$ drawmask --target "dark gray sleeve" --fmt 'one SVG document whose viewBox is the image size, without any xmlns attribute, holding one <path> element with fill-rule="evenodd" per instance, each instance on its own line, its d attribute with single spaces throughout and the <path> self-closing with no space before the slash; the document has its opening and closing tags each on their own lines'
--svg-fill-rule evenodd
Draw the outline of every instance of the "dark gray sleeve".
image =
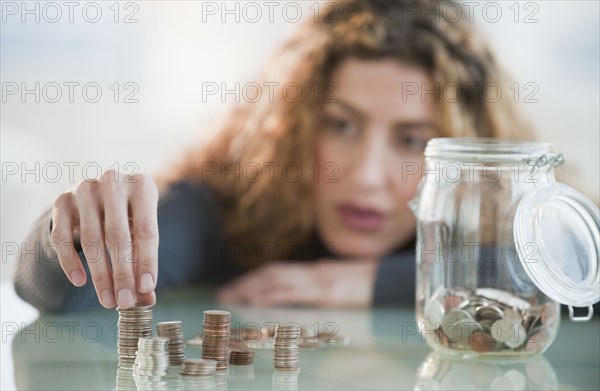
<svg viewBox="0 0 600 391">
<path fill-rule="evenodd" d="M 157 284 L 157 292 L 167 286 L 178 286 L 204 280 L 209 282 L 213 277 L 215 282 L 235 276 L 239 271 L 222 257 L 221 223 L 216 200 L 211 190 L 206 186 L 180 182 L 167 189 L 161 196 L 158 203 L 159 247 L 159 270 Z M 42 312 L 64 312 L 77 311 L 100 306 L 93 286 L 86 259 L 77 242 L 76 248 L 88 275 L 88 283 L 79 289 L 71 284 L 61 269 L 55 249 L 51 244 L 50 234 L 51 226 L 51 212 L 49 208 L 35 223 L 16 258 L 17 266 L 14 281 L 15 290 L 19 296 Z"/>
<path fill-rule="evenodd" d="M 415 253 L 414 249 L 406 249 L 394 254 L 386 256 L 380 261 L 377 272 L 374 289 L 373 300 L 373 305 L 410 306 L 414 306 L 415 302 L 415 288 L 416 276 Z"/>
</svg>

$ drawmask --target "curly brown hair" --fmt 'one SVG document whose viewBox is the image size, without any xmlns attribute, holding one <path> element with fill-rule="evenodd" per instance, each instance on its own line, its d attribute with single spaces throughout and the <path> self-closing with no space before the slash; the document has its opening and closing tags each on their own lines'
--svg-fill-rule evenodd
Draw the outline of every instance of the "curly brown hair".
<svg viewBox="0 0 600 391">
<path fill-rule="evenodd" d="M 436 86 L 436 100 L 439 104 L 440 121 L 447 136 L 472 136 L 520 139 L 530 137 L 529 129 L 516 114 L 513 102 L 506 98 L 493 100 L 486 98 L 486 87 L 491 84 L 503 85 L 505 78 L 488 47 L 469 21 L 460 16 L 461 5 L 447 1 L 369 1 L 352 0 L 325 3 L 317 19 L 306 20 L 274 57 L 262 76 L 262 80 L 279 83 L 273 99 L 235 105 L 214 139 L 200 147 L 191 148 L 176 166 L 157 179 L 160 189 L 181 180 L 207 184 L 214 189 L 223 207 L 226 239 L 232 244 L 249 243 L 296 243 L 308 248 L 314 245 L 313 208 L 311 194 L 314 184 L 312 176 L 303 174 L 297 181 L 288 180 L 282 171 L 288 163 L 293 163 L 304 173 L 310 172 L 314 160 L 313 147 L 316 131 L 320 128 L 322 103 L 331 97 L 330 77 L 334 69 L 346 58 L 373 59 L 395 58 L 400 62 L 418 66 L 427 71 Z M 260 166 L 270 162 L 270 175 L 256 172 L 236 178 L 227 174 L 227 170 Z M 289 254 L 277 250 L 262 253 L 261 261 L 290 258 Z M 302 94 L 294 99 L 287 97 L 280 87 L 294 84 Z M 457 100 L 441 97 L 445 86 L 454 85 Z M 206 162 L 212 162 L 211 175 L 206 175 Z M 293 257 L 303 257 L 302 253 L 295 253 Z"/>
</svg>

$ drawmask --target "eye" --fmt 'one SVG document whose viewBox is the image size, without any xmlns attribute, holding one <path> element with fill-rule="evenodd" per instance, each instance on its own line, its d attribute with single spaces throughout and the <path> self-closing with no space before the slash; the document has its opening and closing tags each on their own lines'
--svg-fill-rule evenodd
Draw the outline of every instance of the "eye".
<svg viewBox="0 0 600 391">
<path fill-rule="evenodd" d="M 429 138 L 423 136 L 411 134 L 402 134 L 397 138 L 399 138 L 398 142 L 402 148 L 408 149 L 412 151 L 417 151 L 422 152 L 425 148 Z"/>
<path fill-rule="evenodd" d="M 350 134 L 354 132 L 356 128 L 356 126 L 353 121 L 348 120 L 341 118 L 327 118 L 325 122 L 327 130 L 334 132 L 337 134 L 346 135 Z"/>
</svg>

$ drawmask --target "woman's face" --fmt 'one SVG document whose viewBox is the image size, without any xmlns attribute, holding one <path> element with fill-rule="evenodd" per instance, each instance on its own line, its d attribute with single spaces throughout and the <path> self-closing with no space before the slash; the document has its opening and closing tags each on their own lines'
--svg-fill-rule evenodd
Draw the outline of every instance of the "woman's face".
<svg viewBox="0 0 600 391">
<path fill-rule="evenodd" d="M 314 196 L 317 229 L 322 240 L 341 256 L 372 259 L 382 256 L 413 237 L 417 222 L 407 204 L 414 197 L 421 178 L 424 147 L 430 138 L 441 136 L 436 110 L 435 97 L 429 92 L 433 91 L 433 83 L 425 72 L 417 67 L 403 64 L 395 60 L 370 60 L 346 59 L 335 69 L 331 80 L 337 88 L 336 93 L 324 107 L 324 120 L 316 141 L 316 154 L 319 170 Z"/>
</svg>

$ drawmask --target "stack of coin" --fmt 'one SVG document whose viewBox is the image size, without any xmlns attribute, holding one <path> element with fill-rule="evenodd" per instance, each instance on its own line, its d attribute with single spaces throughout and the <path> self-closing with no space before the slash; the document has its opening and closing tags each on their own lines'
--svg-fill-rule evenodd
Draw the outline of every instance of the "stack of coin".
<svg viewBox="0 0 600 391">
<path fill-rule="evenodd" d="M 133 374 L 137 382 L 139 377 L 143 380 L 159 380 L 166 375 L 169 365 L 168 344 L 170 339 L 166 338 L 149 336 L 139 338 L 138 347 Z"/>
<path fill-rule="evenodd" d="M 217 370 L 227 370 L 229 361 L 229 345 L 231 333 L 230 325 L 231 323 L 231 315 L 229 311 L 215 310 L 208 310 L 204 312 L 204 317 L 202 343 L 202 358 L 207 359 L 211 359 L 217 361 Z"/>
<path fill-rule="evenodd" d="M 209 359 L 197 358 L 188 358 L 183 360 L 182 370 L 181 368 L 180 374 L 184 375 L 195 376 L 210 376 L 214 374 L 217 368 L 217 361 Z"/>
<path fill-rule="evenodd" d="M 299 353 L 298 342 L 301 336 L 301 329 L 299 324 L 289 323 L 285 325 L 276 325 L 273 345 L 274 353 L 274 365 L 275 369 L 283 371 L 297 371 L 299 368 Z"/>
<path fill-rule="evenodd" d="M 168 348 L 170 365 L 181 365 L 184 358 L 184 346 L 182 325 L 182 321 L 169 321 L 167 322 L 159 322 L 156 327 L 158 336 L 168 338 L 169 340 Z"/>
<path fill-rule="evenodd" d="M 242 343 L 235 341 L 230 341 L 230 348 L 229 365 L 252 365 L 255 352 Z"/>
<path fill-rule="evenodd" d="M 435 341 L 447 348 L 462 350 L 470 350 L 480 353 L 492 352 L 529 351 L 539 351 L 548 346 L 548 340 L 558 321 L 556 305 L 552 303 L 546 303 L 542 305 L 534 305 L 510 293 L 496 289 L 482 288 L 474 291 L 470 290 L 455 290 L 446 292 L 445 297 L 438 297 L 426 305 L 424 311 L 425 320 L 429 324 L 428 331 L 432 325 L 435 330 Z"/>
<path fill-rule="evenodd" d="M 140 306 L 127 309 L 116 308 L 119 314 L 117 326 L 118 328 L 118 337 L 117 346 L 119 363 L 119 367 L 132 367 L 135 361 L 136 353 L 138 346 L 138 338 L 143 337 L 150 336 L 152 331 L 151 323 L 153 315 L 152 306 Z"/>
</svg>

